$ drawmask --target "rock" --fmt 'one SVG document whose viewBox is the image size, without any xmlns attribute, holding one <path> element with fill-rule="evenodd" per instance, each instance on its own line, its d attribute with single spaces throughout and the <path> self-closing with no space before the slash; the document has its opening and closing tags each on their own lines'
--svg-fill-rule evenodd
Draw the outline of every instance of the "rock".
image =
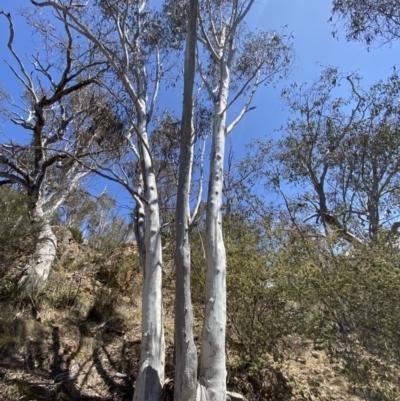
<svg viewBox="0 0 400 401">
<path fill-rule="evenodd" d="M 109 261 L 113 262 L 110 264 L 114 265 L 121 262 L 126 261 L 130 263 L 133 261 L 138 260 L 138 246 L 136 242 L 132 241 L 133 242 L 128 242 L 115 248 L 110 256 Z"/>
<path fill-rule="evenodd" d="M 227 390 L 226 395 L 226 401 L 247 401 L 247 399 L 242 395 L 238 393 L 234 392 L 228 392 Z"/>
<path fill-rule="evenodd" d="M 320 354 L 318 352 L 314 351 L 312 351 L 311 354 L 314 358 L 319 359 L 320 359 Z"/>
<path fill-rule="evenodd" d="M 327 378 L 331 379 L 335 377 L 335 373 L 328 367 L 326 367 L 323 371 L 324 376 Z"/>
<path fill-rule="evenodd" d="M 72 234 L 67 228 L 60 226 L 52 226 L 51 228 L 57 239 L 58 245 L 68 245 L 75 242 L 73 238 Z"/>
<path fill-rule="evenodd" d="M 72 359 L 69 365 L 69 377 L 70 379 L 74 379 L 78 376 L 80 371 L 80 367 L 78 363 L 73 359 Z"/>
</svg>

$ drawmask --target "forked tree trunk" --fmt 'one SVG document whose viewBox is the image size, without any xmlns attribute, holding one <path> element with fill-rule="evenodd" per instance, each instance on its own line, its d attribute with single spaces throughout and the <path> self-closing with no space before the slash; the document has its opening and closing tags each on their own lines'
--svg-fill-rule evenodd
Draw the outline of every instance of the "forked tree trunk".
<svg viewBox="0 0 400 401">
<path fill-rule="evenodd" d="M 206 290 L 206 302 L 201 344 L 201 350 L 199 364 L 199 384 L 197 394 L 197 401 L 222 401 L 226 400 L 226 372 L 225 349 L 226 313 L 226 255 L 222 230 L 222 210 L 223 170 L 224 160 L 226 125 L 226 109 L 229 86 L 229 68 L 224 64 L 221 68 L 222 74 L 220 96 L 220 101 L 215 104 L 211 155 L 210 160 L 210 177 L 207 204 L 206 227 L 206 261 L 207 267 Z"/>
<path fill-rule="evenodd" d="M 174 397 L 174 401 L 194 401 L 196 397 L 197 375 L 197 352 L 193 336 L 193 316 L 190 285 L 190 241 L 189 235 L 190 223 L 190 196 L 194 142 L 193 124 L 192 120 L 193 114 L 193 92 L 195 69 L 196 33 L 197 27 L 197 14 L 198 0 L 190 0 L 190 6 L 189 19 L 185 53 L 184 88 L 181 135 L 179 175 L 176 210 L 176 231 L 175 254 L 176 281 L 175 300 L 175 355 L 176 359 Z"/>
<path fill-rule="evenodd" d="M 148 202 L 144 204 L 145 224 L 144 244 L 145 250 L 140 254 L 145 255 L 145 261 L 142 292 L 142 341 L 140 365 L 133 400 L 138 401 L 159 401 L 164 380 L 165 351 L 163 321 L 162 290 L 162 253 L 158 198 L 155 175 L 153 170 L 152 161 L 147 149 L 148 144 L 145 115 L 141 115 L 138 127 L 142 143 L 140 144 L 142 156 L 141 162 L 144 187 L 144 197 Z"/>
<path fill-rule="evenodd" d="M 57 243 L 56 237 L 51 228 L 49 221 L 47 221 L 44 215 L 41 200 L 39 199 L 34 206 L 31 217 L 32 223 L 38 227 L 38 238 L 34 253 L 31 257 L 25 269 L 24 274 L 18 284 L 27 291 L 33 291 L 41 288 L 46 284 L 50 271 L 52 265 L 56 257 Z"/>
</svg>

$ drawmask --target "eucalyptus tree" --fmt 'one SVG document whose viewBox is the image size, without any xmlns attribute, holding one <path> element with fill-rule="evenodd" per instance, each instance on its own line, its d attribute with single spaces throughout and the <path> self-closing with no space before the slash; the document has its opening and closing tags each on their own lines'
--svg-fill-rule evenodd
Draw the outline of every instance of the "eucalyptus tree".
<svg viewBox="0 0 400 401">
<path fill-rule="evenodd" d="M 333 0 L 332 14 L 337 16 L 340 20 L 344 21 L 344 25 L 346 30 L 346 36 L 348 40 L 355 40 L 364 42 L 369 46 L 375 42 L 388 43 L 400 39 L 400 20 L 399 5 L 397 0 Z"/>
<path fill-rule="evenodd" d="M 181 123 L 169 110 L 165 110 L 162 115 L 156 118 L 153 127 L 150 140 L 150 145 L 156 177 L 159 196 L 160 212 L 160 221 L 164 235 L 172 234 L 173 229 L 174 211 L 176 200 L 179 163 L 179 135 L 181 127 Z"/>
<path fill-rule="evenodd" d="M 213 108 L 213 122 L 206 218 L 206 260 L 207 268 L 206 291 L 206 302 L 199 360 L 198 394 L 196 399 L 217 401 L 226 399 L 225 327 L 226 323 L 226 254 L 224 244 L 222 226 L 223 184 L 225 143 L 226 137 L 241 120 L 247 112 L 252 109 L 251 103 L 258 86 L 269 83 L 285 74 L 290 66 L 291 49 L 285 38 L 280 36 L 275 31 L 265 32 L 261 30 L 250 32 L 246 29 L 245 18 L 254 4 L 254 0 L 216 0 L 203 0 L 200 5 L 199 13 L 198 58 L 198 67 L 199 73 Z M 228 112 L 233 104 L 239 100 L 243 100 L 243 106 L 237 115 L 228 120 Z"/>
<path fill-rule="evenodd" d="M 102 174 L 124 186 L 134 199 L 136 205 L 135 214 L 135 234 L 138 244 L 143 272 L 142 321 L 142 348 L 140 364 L 134 395 L 134 400 L 158 400 L 164 380 L 164 368 L 165 352 L 162 310 L 162 257 L 161 230 L 156 172 L 150 146 L 149 134 L 160 86 L 172 57 L 164 61 L 163 56 L 172 56 L 165 48 L 180 44 L 175 43 L 175 37 L 166 34 L 161 16 L 153 11 L 146 0 L 130 0 L 124 1 L 100 0 L 93 3 L 56 0 L 46 1 L 35 1 L 31 3 L 41 7 L 52 7 L 57 17 L 67 16 L 67 26 L 95 45 L 99 53 L 111 68 L 112 74 L 105 85 L 110 93 L 126 116 L 127 123 L 124 138 L 129 153 L 120 153 L 120 159 L 102 170 Z"/>
<path fill-rule="evenodd" d="M 285 133 L 284 138 L 279 142 L 274 158 L 278 165 L 280 178 L 276 177 L 272 180 L 278 188 L 284 183 L 293 185 L 298 193 L 284 197 L 294 221 L 314 222 L 322 228 L 321 234 L 336 233 L 339 237 L 352 244 L 370 243 L 378 239 L 381 233 L 395 234 L 400 226 L 400 210 L 398 203 L 400 192 L 400 170 L 399 109 L 400 91 L 399 78 L 396 70 L 386 82 L 381 81 L 364 90 L 361 85 L 361 78 L 355 74 L 346 75 L 333 68 L 328 68 L 322 72 L 319 80 L 309 87 L 293 85 L 284 92 L 290 111 L 294 114 L 284 129 Z M 343 95 L 343 90 L 347 87 L 347 95 Z"/>
<path fill-rule="evenodd" d="M 89 216 L 96 214 L 98 209 L 96 199 L 90 195 L 90 193 L 85 189 L 83 185 L 78 185 L 75 190 L 60 206 L 57 213 L 53 219 L 53 223 L 61 225 L 65 227 L 83 228 L 84 232 L 86 230 L 85 223 Z"/>
<path fill-rule="evenodd" d="M 174 395 L 174 400 L 187 401 L 192 401 L 196 400 L 197 376 L 197 350 L 194 342 L 193 329 L 193 315 L 190 286 L 190 242 L 189 233 L 195 217 L 196 211 L 191 216 L 190 199 L 195 137 L 193 122 L 193 111 L 194 105 L 193 92 L 195 75 L 196 55 L 198 0 L 190 0 L 189 5 L 184 70 L 184 83 L 181 130 L 179 174 L 176 204 L 176 215 L 175 219 L 176 225 L 175 250 L 176 283 L 175 302 L 175 353 L 176 363 Z"/>
<path fill-rule="evenodd" d="M 57 240 L 50 226 L 51 218 L 68 195 L 74 188 L 89 172 L 80 165 L 96 147 L 95 141 L 96 135 L 89 135 L 84 127 L 87 120 L 97 109 L 97 101 L 95 92 L 88 91 L 89 85 L 95 83 L 95 75 L 101 74 L 102 64 L 93 59 L 90 47 L 77 47 L 74 36 L 65 23 L 65 18 L 61 18 L 64 35 L 58 36 L 43 19 L 32 19 L 35 29 L 42 34 L 43 48 L 35 55 L 31 56 L 30 62 L 33 69 L 32 74 L 14 48 L 15 31 L 11 16 L 2 11 L 0 13 L 7 19 L 9 26 L 8 48 L 16 65 L 7 62 L 12 72 L 23 88 L 23 93 L 19 102 L 14 102 L 11 96 L 7 97 L 9 105 L 3 108 L 3 115 L 16 126 L 25 130 L 30 137 L 27 143 L 17 143 L 12 140 L 6 140 L 0 146 L 0 185 L 16 185 L 22 188 L 28 196 L 31 222 L 40 226 L 36 248 L 24 271 L 20 284 L 31 290 L 41 286 L 46 282 L 52 264 L 56 255 Z M 14 136 L 9 133 L 8 138 Z"/>
<path fill-rule="evenodd" d="M 118 203 L 116 198 L 110 194 L 106 187 L 101 193 L 97 195 L 92 194 L 82 186 L 78 186 L 68 197 L 60 207 L 58 213 L 54 218 L 54 224 L 58 224 L 70 229 L 77 230 L 81 233 L 82 237 L 89 246 L 100 251 L 107 251 L 112 250 L 117 246 L 133 239 L 133 226 L 131 216 L 126 216 L 122 215 L 123 209 Z"/>
</svg>

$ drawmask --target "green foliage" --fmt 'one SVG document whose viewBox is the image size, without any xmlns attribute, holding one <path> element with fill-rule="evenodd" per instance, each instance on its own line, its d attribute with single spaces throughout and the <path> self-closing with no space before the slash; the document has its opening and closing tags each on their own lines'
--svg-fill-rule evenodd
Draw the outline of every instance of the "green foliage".
<svg viewBox="0 0 400 401">
<path fill-rule="evenodd" d="M 318 80 L 313 85 L 294 84 L 283 91 L 287 104 L 292 115 L 284 129 L 284 135 L 277 145 L 271 158 L 271 162 L 274 166 L 270 181 L 276 191 L 282 193 L 282 184 L 293 187 L 295 191 L 285 195 L 286 207 L 292 218 L 317 224 L 326 231 L 334 230 L 350 241 L 356 239 L 361 242 L 372 241 L 381 228 L 396 230 L 394 223 L 399 220 L 400 170 L 398 160 L 400 156 L 400 147 L 397 105 L 400 99 L 399 75 L 395 68 L 388 80 L 382 80 L 366 89 L 362 84 L 362 79 L 357 73 L 343 74 L 336 68 L 329 67 L 323 70 Z"/>
<path fill-rule="evenodd" d="M 30 254 L 33 252 L 40 223 L 32 226 L 29 215 L 29 204 L 27 196 L 16 190 L 10 187 L 2 186 L 0 189 L 0 246 L 1 250 L 0 255 L 0 273 L 2 277 L 0 288 L 0 297 L 8 297 L 15 279 L 11 276 L 17 272 L 16 267 L 22 267 Z"/>
<path fill-rule="evenodd" d="M 334 237 L 328 239 L 305 233 L 292 232 L 283 238 L 277 254 L 276 267 L 282 278 L 280 291 L 285 297 L 287 302 L 291 302 L 303 324 L 295 326 L 294 334 L 310 340 L 327 351 L 331 357 L 344 363 L 344 372 L 354 384 L 359 393 L 367 400 L 391 400 L 400 399 L 397 379 L 400 367 L 400 348 L 397 335 L 400 331 L 400 311 L 397 306 L 400 301 L 400 267 L 399 263 L 400 251 L 396 245 L 388 243 L 386 237 L 381 239 L 369 247 L 362 245 L 350 247 Z"/>
<path fill-rule="evenodd" d="M 26 246 L 26 241 L 31 229 L 28 211 L 28 199 L 20 192 L 8 187 L 0 187 L 0 224 L 2 228 L 0 235 L 0 242 L 2 245 L 2 251 L 0 255 L 0 265 L 3 265 L 17 255 L 14 254 L 21 252 Z"/>
<path fill-rule="evenodd" d="M 80 229 L 76 227 L 68 227 L 68 229 L 71 233 L 73 238 L 78 244 L 82 244 L 84 240 L 83 235 Z"/>
<path fill-rule="evenodd" d="M 228 341 L 231 347 L 237 351 L 241 359 L 249 362 L 256 367 L 260 359 L 264 358 L 267 353 L 273 354 L 277 360 L 282 356 L 284 339 L 288 332 L 287 320 L 289 313 L 282 319 L 283 312 L 287 306 L 276 289 L 276 281 L 269 269 L 273 257 L 272 248 L 272 238 L 268 237 L 262 228 L 257 222 L 243 221 L 243 215 L 231 215 L 225 222 L 227 261 L 227 310 L 229 322 Z"/>
<path fill-rule="evenodd" d="M 385 234 L 378 235 L 372 244 L 354 246 L 336 236 L 326 237 L 308 226 L 288 229 L 289 224 L 280 223 L 272 227 L 260 218 L 252 218 L 245 208 L 236 206 L 224 220 L 225 243 L 227 254 L 227 309 L 228 319 L 227 342 L 233 371 L 245 367 L 247 374 L 261 385 L 266 370 L 272 369 L 270 355 L 278 362 L 286 359 L 304 347 L 309 347 L 311 342 L 317 349 L 324 350 L 332 360 L 339 363 L 357 393 L 367 401 L 387 401 L 400 399 L 398 380 L 400 369 L 400 347 L 397 339 L 400 328 L 400 311 L 397 306 L 400 301 L 400 250 L 395 241 L 391 242 Z M 201 302 L 204 298 L 201 284 L 205 274 L 204 269 L 193 269 L 194 294 L 202 293 Z M 197 245 L 194 253 L 195 265 L 202 253 Z"/>
<path fill-rule="evenodd" d="M 398 10 L 398 0 L 333 0 L 333 7 L 332 9 L 333 15 L 337 16 L 344 24 L 347 39 L 365 42 L 368 46 L 372 45 L 375 41 L 379 43 L 386 43 L 398 40 L 400 37 L 400 20 Z M 334 32 L 335 36 L 338 33 Z"/>
</svg>

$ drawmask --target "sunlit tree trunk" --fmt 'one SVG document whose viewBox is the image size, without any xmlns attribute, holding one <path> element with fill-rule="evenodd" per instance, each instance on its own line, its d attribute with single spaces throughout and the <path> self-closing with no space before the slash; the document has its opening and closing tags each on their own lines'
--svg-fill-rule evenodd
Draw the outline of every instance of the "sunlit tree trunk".
<svg viewBox="0 0 400 401">
<path fill-rule="evenodd" d="M 144 204 L 145 224 L 144 240 L 145 244 L 145 260 L 143 281 L 142 312 L 142 343 L 140 364 L 133 401 L 159 401 L 164 380 L 165 349 L 163 323 L 162 288 L 162 253 L 158 197 L 155 176 L 150 155 L 148 151 L 147 126 L 146 114 L 139 115 L 138 131 L 142 141 L 141 148 L 141 159 L 144 189 L 144 196 L 146 200 Z"/>
<path fill-rule="evenodd" d="M 56 237 L 51 228 L 49 221 L 44 215 L 42 203 L 40 196 L 33 206 L 31 213 L 32 224 L 36 226 L 38 230 L 38 235 L 37 242 L 34 253 L 29 260 L 22 278 L 20 279 L 19 284 L 24 287 L 24 290 L 29 291 L 39 289 L 46 284 L 50 271 L 52 265 L 56 257 L 57 243 Z"/>
<path fill-rule="evenodd" d="M 223 173 L 226 127 L 226 110 L 229 87 L 229 68 L 224 64 L 221 68 L 222 76 L 219 102 L 215 103 L 212 144 L 210 160 L 210 178 L 208 192 L 206 226 L 206 261 L 207 267 L 205 315 L 201 340 L 201 350 L 199 364 L 199 377 L 198 400 L 220 401 L 226 399 L 226 372 L 225 349 L 226 303 L 226 255 L 222 230 L 222 205 Z"/>
</svg>

